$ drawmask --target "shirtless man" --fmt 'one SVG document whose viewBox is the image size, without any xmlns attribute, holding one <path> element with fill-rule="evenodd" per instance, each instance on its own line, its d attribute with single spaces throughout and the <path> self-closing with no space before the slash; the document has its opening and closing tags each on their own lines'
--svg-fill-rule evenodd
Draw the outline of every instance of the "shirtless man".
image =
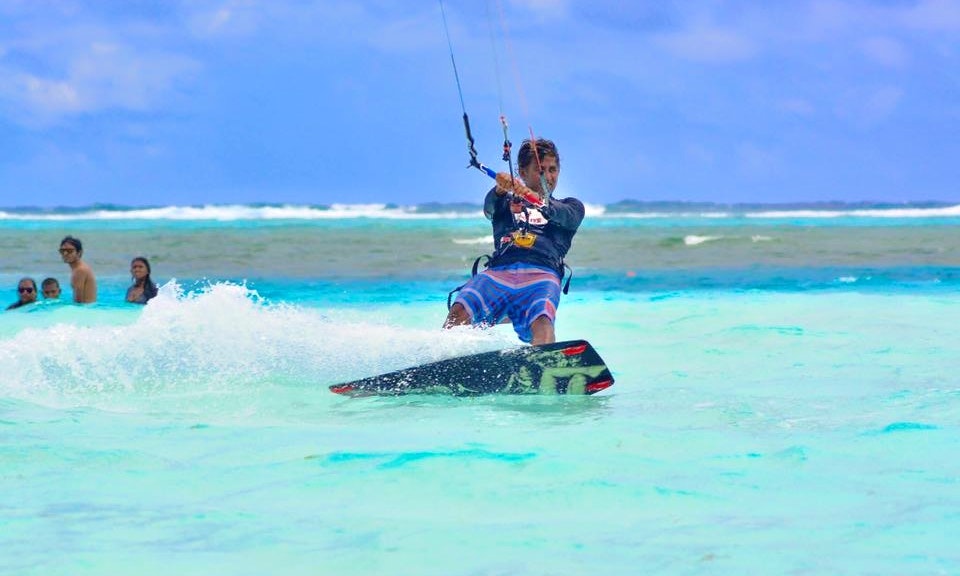
<svg viewBox="0 0 960 576">
<path fill-rule="evenodd" d="M 74 302 L 79 303 L 92 303 L 96 301 L 97 293 L 96 279 L 92 270 L 89 265 L 82 261 L 82 244 L 80 240 L 71 236 L 67 236 L 62 240 L 59 250 L 62 260 L 71 267 L 71 286 L 73 290 Z"/>
</svg>

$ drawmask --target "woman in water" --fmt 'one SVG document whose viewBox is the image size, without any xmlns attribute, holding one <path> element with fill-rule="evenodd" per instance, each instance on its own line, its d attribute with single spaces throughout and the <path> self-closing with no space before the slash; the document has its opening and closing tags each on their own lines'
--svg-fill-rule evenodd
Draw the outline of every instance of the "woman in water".
<svg viewBox="0 0 960 576">
<path fill-rule="evenodd" d="M 147 259 L 143 257 L 135 257 L 131 262 L 131 267 L 130 269 L 133 283 L 128 289 L 126 295 L 126 301 L 128 302 L 144 304 L 157 295 L 158 291 L 157 285 L 153 282 L 150 275 L 151 271 L 150 265 Z"/>
<path fill-rule="evenodd" d="M 6 308 L 8 310 L 14 309 L 37 302 L 37 289 L 35 281 L 31 278 L 25 277 L 18 282 L 18 300 Z"/>
</svg>

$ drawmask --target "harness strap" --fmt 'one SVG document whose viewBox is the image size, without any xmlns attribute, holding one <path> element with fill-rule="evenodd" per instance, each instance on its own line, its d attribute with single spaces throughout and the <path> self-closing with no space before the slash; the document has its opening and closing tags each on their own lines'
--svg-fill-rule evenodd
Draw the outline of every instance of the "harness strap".
<svg viewBox="0 0 960 576">
<path fill-rule="evenodd" d="M 453 297 L 456 293 L 460 291 L 466 284 L 461 284 L 463 285 L 458 286 L 448 293 L 447 301 L 447 305 L 448 311 L 452 309 Z"/>
<path fill-rule="evenodd" d="M 479 268 L 479 264 L 482 259 L 486 258 L 486 262 L 484 266 L 485 268 L 489 266 L 489 262 L 492 256 L 484 254 L 476 258 L 472 266 L 471 276 L 476 276 L 478 272 Z"/>
<path fill-rule="evenodd" d="M 565 296 L 569 293 L 570 283 L 573 276 L 573 269 L 564 261 L 562 261 L 560 270 L 561 272 L 562 292 Z M 472 266 L 471 273 L 472 277 L 477 275 L 479 268 L 480 261 L 485 258 L 488 264 L 491 259 L 490 255 L 485 254 L 476 258 Z M 454 295 L 460 291 L 467 284 L 464 283 L 450 291 L 447 298 L 447 307 L 449 311 L 452 307 L 453 299 Z M 565 282 L 562 281 L 566 278 Z"/>
<path fill-rule="evenodd" d="M 573 276 L 573 271 L 571 267 L 564 261 L 562 261 L 561 274 L 561 282 L 564 276 L 566 275 L 566 281 L 562 289 L 562 292 L 565 296 L 569 291 L 570 282 Z M 569 270 L 569 276 L 563 273 L 567 270 Z"/>
<path fill-rule="evenodd" d="M 479 268 L 480 261 L 485 258 L 489 262 L 491 258 L 489 255 L 484 254 L 476 258 L 472 266 L 471 273 L 472 277 L 477 275 Z M 454 294 L 458 293 L 467 284 L 465 283 L 458 286 L 448 293 L 447 304 L 448 311 L 452 308 L 453 298 Z"/>
</svg>

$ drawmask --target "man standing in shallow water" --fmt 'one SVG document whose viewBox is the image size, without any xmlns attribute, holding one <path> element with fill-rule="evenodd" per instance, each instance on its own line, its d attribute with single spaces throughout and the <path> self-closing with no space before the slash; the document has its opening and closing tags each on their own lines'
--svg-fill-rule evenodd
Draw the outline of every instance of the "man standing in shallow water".
<svg viewBox="0 0 960 576">
<path fill-rule="evenodd" d="M 82 261 L 82 244 L 80 240 L 71 236 L 67 236 L 61 242 L 59 250 L 62 260 L 71 267 L 71 286 L 73 290 L 74 302 L 79 303 L 92 303 L 96 301 L 97 293 L 96 279 L 92 270 L 89 265 Z"/>
</svg>

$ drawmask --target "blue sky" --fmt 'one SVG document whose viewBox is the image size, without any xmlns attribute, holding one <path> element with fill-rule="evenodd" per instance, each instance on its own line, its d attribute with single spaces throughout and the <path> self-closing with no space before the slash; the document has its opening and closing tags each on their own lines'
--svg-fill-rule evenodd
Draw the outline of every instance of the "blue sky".
<svg viewBox="0 0 960 576">
<path fill-rule="evenodd" d="M 517 144 L 530 132 L 556 140 L 564 167 L 557 195 L 574 195 L 596 204 L 626 199 L 731 202 L 960 200 L 960 0 L 773 1 L 446 0 L 444 5 L 467 108 L 482 161 L 502 170 L 500 105 L 509 120 L 511 139 Z M 68 1 L 0 0 L 0 206 L 79 206 L 97 203 L 144 205 L 268 202 L 307 204 L 362 203 L 479 202 L 490 181 L 468 169 L 460 106 L 439 6 L 434 0 L 140 0 Z"/>
</svg>

